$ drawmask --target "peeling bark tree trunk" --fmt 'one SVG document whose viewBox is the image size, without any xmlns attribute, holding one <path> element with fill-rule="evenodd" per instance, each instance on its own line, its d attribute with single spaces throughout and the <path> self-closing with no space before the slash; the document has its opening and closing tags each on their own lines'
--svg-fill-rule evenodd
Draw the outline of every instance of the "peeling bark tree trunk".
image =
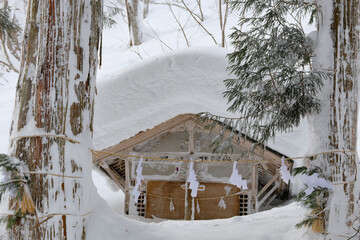
<svg viewBox="0 0 360 240">
<path fill-rule="evenodd" d="M 10 154 L 24 162 L 31 172 L 29 188 L 36 207 L 39 222 L 33 217 L 26 217 L 26 221 L 19 223 L 8 231 L 9 239 L 67 239 L 71 240 L 80 239 L 86 239 L 87 223 L 91 209 L 89 202 L 92 193 L 91 176 L 91 154 L 89 150 L 92 141 L 95 80 L 99 42 L 101 31 L 102 0 L 29 0 L 20 74 L 17 87 L 15 108 L 11 130 Z M 70 139 L 80 142 L 75 144 Z"/>
<path fill-rule="evenodd" d="M 309 119 L 311 124 L 314 129 L 310 129 L 313 152 L 330 151 L 335 150 L 356 151 L 357 137 L 358 94 L 359 70 L 359 31 L 360 27 L 359 18 L 360 5 L 358 0 L 335 0 L 331 2 L 327 0 L 317 0 L 318 6 L 320 6 L 318 44 L 316 52 L 318 68 L 332 70 L 334 73 L 331 78 L 325 81 L 325 85 L 321 92 L 323 102 L 322 113 Z M 319 164 L 323 171 L 334 184 L 334 188 L 331 192 L 328 200 L 329 214 L 327 214 L 327 239 L 345 239 L 339 235 L 351 237 L 356 234 L 360 224 L 359 199 L 359 159 L 355 153 L 345 152 L 347 153 L 335 153 L 318 156 Z M 329 51 L 332 46 L 325 43 L 332 43 L 333 51 Z M 359 238 L 358 234 L 355 238 Z"/>
</svg>

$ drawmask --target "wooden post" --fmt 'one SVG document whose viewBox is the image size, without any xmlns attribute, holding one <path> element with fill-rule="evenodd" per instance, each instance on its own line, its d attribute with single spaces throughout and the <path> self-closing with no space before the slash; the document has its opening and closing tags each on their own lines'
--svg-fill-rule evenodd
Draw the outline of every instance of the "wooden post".
<svg viewBox="0 0 360 240">
<path fill-rule="evenodd" d="M 190 193 L 189 187 L 189 183 L 186 182 L 185 202 L 185 220 L 192 220 L 193 210 L 193 200 Z M 189 124 L 188 121 L 185 125 L 189 133 L 189 152 L 190 158 L 191 160 L 195 152 L 195 133 L 194 131 L 195 125 Z M 187 177 L 189 173 L 189 168 L 190 162 L 188 165 L 187 172 Z M 195 161 L 194 163 L 194 170 L 195 168 Z"/>
<path fill-rule="evenodd" d="M 130 195 L 129 189 L 130 187 L 130 162 L 129 158 L 126 158 L 125 161 L 125 200 L 124 209 L 124 213 L 128 215 L 129 213 Z"/>
<path fill-rule="evenodd" d="M 185 185 L 186 186 L 185 193 L 185 220 L 191 220 L 191 219 L 192 211 L 191 213 L 192 205 L 192 198 L 189 191 L 189 183 L 186 182 Z"/>
<path fill-rule="evenodd" d="M 253 204 L 252 209 L 256 212 L 258 211 L 257 200 L 258 200 L 257 197 L 258 178 L 257 164 L 258 163 L 253 163 L 252 166 L 252 182 L 251 180 L 252 186 L 252 190 L 251 188 L 252 196 L 252 200 Z"/>
</svg>

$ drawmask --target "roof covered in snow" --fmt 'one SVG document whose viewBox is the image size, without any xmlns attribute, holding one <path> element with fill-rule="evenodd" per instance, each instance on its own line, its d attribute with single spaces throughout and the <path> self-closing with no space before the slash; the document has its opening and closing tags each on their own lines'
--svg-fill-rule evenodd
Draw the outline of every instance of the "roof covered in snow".
<svg viewBox="0 0 360 240">
<path fill-rule="evenodd" d="M 197 113 L 205 111 L 220 114 L 226 114 L 226 100 L 221 96 L 224 89 L 223 80 L 228 78 L 226 55 L 227 51 L 222 48 L 208 47 L 206 48 L 192 48 L 149 59 L 112 77 L 101 81 L 98 87 L 98 93 L 96 98 L 94 140 L 96 148 L 101 149 L 115 144 L 134 135 L 139 132 L 153 127 L 177 115 L 187 113 Z"/>
<path fill-rule="evenodd" d="M 100 81 L 98 85 L 98 93 L 96 97 L 94 133 L 94 145 L 96 149 L 103 149 L 114 145 L 135 135 L 139 132 L 149 129 L 180 114 L 189 113 L 210 112 L 214 114 L 230 116 L 227 110 L 227 102 L 221 94 L 226 90 L 222 80 L 229 78 L 229 74 L 226 70 L 228 63 L 226 57 L 227 52 L 224 48 L 210 47 L 196 47 L 162 55 L 158 57 L 153 57 Z M 298 154 L 299 142 L 303 141 L 303 128 L 295 130 L 295 137 L 280 136 L 276 144 L 270 144 L 274 149 L 290 156 Z"/>
</svg>

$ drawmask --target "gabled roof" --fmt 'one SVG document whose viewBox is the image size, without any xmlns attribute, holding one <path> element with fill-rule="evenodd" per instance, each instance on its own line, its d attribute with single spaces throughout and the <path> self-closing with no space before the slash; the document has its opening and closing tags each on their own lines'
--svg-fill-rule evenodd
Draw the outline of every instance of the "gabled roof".
<svg viewBox="0 0 360 240">
<path fill-rule="evenodd" d="M 157 136 L 174 128 L 190 120 L 196 122 L 197 127 L 199 127 L 206 131 L 205 129 L 206 123 L 198 123 L 196 114 L 181 114 L 160 124 L 151 129 L 145 130 L 147 131 L 142 131 L 130 138 L 122 141 L 119 143 L 113 146 L 103 150 L 104 152 L 117 153 L 121 153 L 131 151 L 131 149 L 137 145 Z M 265 159 L 279 159 L 284 155 L 270 148 L 266 148 L 265 152 L 260 149 L 255 150 L 255 152 L 258 156 L 263 155 Z M 233 143 L 248 148 L 250 148 L 255 141 L 250 138 L 241 138 L 240 142 L 235 140 L 237 139 L 234 139 Z M 96 163 L 100 161 L 112 156 L 105 154 L 100 153 L 93 158 L 93 163 Z M 217 124 L 212 131 L 218 134 L 221 129 L 221 125 Z"/>
</svg>

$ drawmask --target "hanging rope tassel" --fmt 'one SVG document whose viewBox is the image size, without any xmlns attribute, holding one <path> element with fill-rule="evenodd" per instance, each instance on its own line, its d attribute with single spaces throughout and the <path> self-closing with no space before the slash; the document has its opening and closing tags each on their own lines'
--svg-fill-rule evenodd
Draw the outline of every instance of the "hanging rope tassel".
<svg viewBox="0 0 360 240">
<path fill-rule="evenodd" d="M 171 197 L 170 204 L 170 210 L 172 213 L 175 209 L 173 202 L 173 200 Z"/>
</svg>

